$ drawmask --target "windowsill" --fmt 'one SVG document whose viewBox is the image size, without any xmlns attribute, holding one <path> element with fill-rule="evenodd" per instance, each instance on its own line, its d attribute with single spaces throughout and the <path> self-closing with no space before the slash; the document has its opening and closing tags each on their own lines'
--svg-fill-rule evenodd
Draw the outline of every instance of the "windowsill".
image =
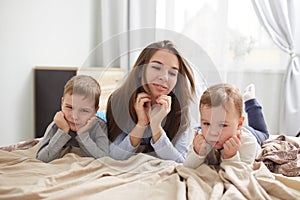
<svg viewBox="0 0 300 200">
<path fill-rule="evenodd" d="M 253 69 L 247 68 L 245 69 L 232 69 L 222 70 L 218 69 L 218 71 L 224 73 L 228 72 L 232 72 L 239 73 L 237 72 L 244 73 L 250 72 L 255 73 L 277 73 L 275 74 L 279 73 L 282 74 L 280 73 L 285 73 L 285 70 L 283 69 L 264 69 L 258 70 L 260 69 Z"/>
</svg>

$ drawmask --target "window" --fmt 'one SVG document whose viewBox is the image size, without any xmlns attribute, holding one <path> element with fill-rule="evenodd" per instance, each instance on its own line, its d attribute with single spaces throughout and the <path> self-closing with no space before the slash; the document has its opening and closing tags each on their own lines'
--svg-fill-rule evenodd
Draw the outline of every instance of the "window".
<svg viewBox="0 0 300 200">
<path fill-rule="evenodd" d="M 287 56 L 273 43 L 259 22 L 250 0 L 246 1 L 232 0 L 191 0 L 187 1 L 179 0 L 159 0 L 157 3 L 157 19 L 156 24 L 157 28 L 172 30 L 183 34 L 189 37 L 206 50 L 216 65 L 221 70 L 283 70 L 286 65 Z"/>
</svg>

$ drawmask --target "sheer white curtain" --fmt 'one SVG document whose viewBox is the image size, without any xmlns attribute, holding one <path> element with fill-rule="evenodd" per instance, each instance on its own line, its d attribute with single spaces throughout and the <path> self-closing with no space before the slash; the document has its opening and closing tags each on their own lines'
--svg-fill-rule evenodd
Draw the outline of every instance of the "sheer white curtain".
<svg viewBox="0 0 300 200">
<path fill-rule="evenodd" d="M 294 0 L 278 0 L 274 1 L 256 0 L 252 0 L 255 9 L 258 17 L 261 23 L 265 28 L 268 33 L 276 45 L 283 51 L 290 55 L 290 58 L 286 69 L 282 91 L 282 97 L 280 113 L 280 132 L 289 135 L 295 136 L 300 130 L 300 74 L 299 55 L 296 51 L 299 47 L 295 46 L 300 44 L 295 43 L 295 30 L 296 24 L 295 9 Z"/>
<path fill-rule="evenodd" d="M 91 15 L 91 20 L 93 24 L 92 37 L 92 50 L 89 56 L 83 64 L 82 67 L 119 67 L 124 69 L 127 71 L 132 65 L 134 57 L 134 50 L 137 46 L 141 46 L 145 45 L 145 41 L 152 41 L 155 35 L 153 32 L 146 35 L 141 35 L 141 31 L 134 31 L 148 27 L 155 27 L 155 21 L 156 17 L 155 13 L 156 5 L 156 0 L 149 0 L 145 1 L 135 0 L 94 0 L 93 2 L 94 6 Z"/>
</svg>

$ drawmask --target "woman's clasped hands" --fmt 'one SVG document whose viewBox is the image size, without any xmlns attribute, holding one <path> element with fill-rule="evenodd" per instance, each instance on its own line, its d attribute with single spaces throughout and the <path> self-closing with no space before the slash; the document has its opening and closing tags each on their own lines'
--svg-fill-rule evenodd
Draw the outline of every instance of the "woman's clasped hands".
<svg viewBox="0 0 300 200">
<path fill-rule="evenodd" d="M 137 114 L 138 120 L 137 124 L 140 126 L 144 127 L 150 124 L 151 128 L 153 131 L 153 135 L 154 135 L 159 132 L 162 128 L 161 129 L 161 124 L 163 120 L 171 110 L 171 97 L 167 95 L 162 95 L 153 100 L 150 95 L 144 92 L 137 94 L 137 96 L 136 101 L 134 106 Z"/>
</svg>

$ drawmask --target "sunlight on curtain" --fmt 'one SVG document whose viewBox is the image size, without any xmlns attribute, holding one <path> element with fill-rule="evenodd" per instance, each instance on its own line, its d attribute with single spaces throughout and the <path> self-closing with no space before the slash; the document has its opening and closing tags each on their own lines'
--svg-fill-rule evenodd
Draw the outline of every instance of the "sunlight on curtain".
<svg viewBox="0 0 300 200">
<path fill-rule="evenodd" d="M 204 49 L 211 58 L 222 75 L 223 81 L 235 84 L 241 89 L 251 83 L 256 84 L 256 94 L 260 102 L 263 106 L 266 119 L 271 133 L 278 134 L 278 117 L 273 113 L 279 113 L 279 101 L 280 93 L 279 89 L 281 85 L 285 66 L 287 61 L 287 56 L 275 46 L 261 25 L 260 25 L 252 5 L 251 1 L 227 0 L 189 0 L 188 2 L 183 0 L 157 0 L 156 11 L 156 28 L 172 30 L 183 34 L 190 38 Z"/>
<path fill-rule="evenodd" d="M 256 13 L 262 25 L 268 33 L 273 42 L 284 52 L 290 56 L 289 62 L 286 66 L 286 70 L 282 90 L 282 98 L 280 114 L 280 131 L 285 134 L 294 136 L 300 131 L 300 125 L 294 122 L 300 121 L 300 83 L 299 62 L 297 48 L 300 46 L 295 42 L 298 35 L 295 34 L 299 20 L 296 15 L 295 1 L 291 0 L 274 1 L 252 0 L 253 5 L 256 11 Z"/>
<path fill-rule="evenodd" d="M 159 0 L 157 3 L 157 14 L 156 27 L 159 28 L 172 30 L 186 35 L 204 48 L 214 60 L 218 68 L 222 70 L 231 68 L 263 70 L 283 70 L 286 59 L 285 55 L 274 45 L 259 23 L 252 6 L 251 1 L 223 0 L 224 1 L 212 0 L 191 0 L 187 3 L 186 1 L 180 0 L 175 1 L 171 0 Z"/>
</svg>

